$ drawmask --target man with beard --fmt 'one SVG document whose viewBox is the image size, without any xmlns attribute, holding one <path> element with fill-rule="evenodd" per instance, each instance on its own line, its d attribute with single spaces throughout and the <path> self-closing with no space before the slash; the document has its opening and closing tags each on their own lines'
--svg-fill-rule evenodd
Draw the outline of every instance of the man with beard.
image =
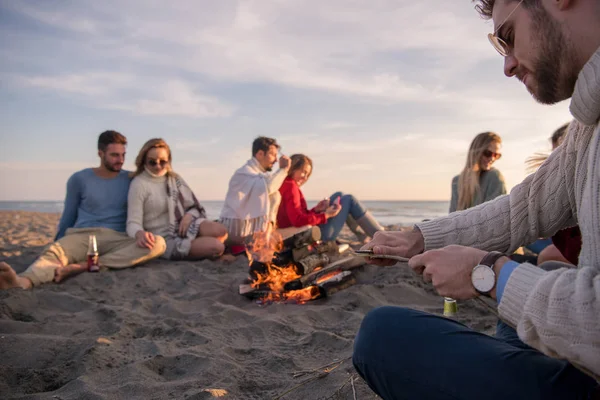
<svg viewBox="0 0 600 400">
<path fill-rule="evenodd" d="M 504 59 L 505 75 L 516 76 L 539 102 L 550 105 L 571 97 L 570 110 L 574 117 L 565 140 L 536 171 L 506 195 L 473 208 L 416 225 L 411 232 L 378 232 L 365 249 L 372 249 L 374 253 L 410 257 L 409 266 L 434 286 L 440 295 L 457 299 L 468 299 L 485 296 L 498 305 L 499 320 L 495 337 L 482 334 L 450 319 L 406 308 L 382 307 L 371 311 L 364 319 L 355 341 L 353 358 L 354 366 L 373 390 L 385 399 L 593 399 L 600 398 L 600 190 L 600 2 L 592 0 L 477 0 L 477 9 L 483 17 L 493 19 L 495 30 L 488 38 Z M 543 263 L 539 267 L 526 263 L 519 264 L 505 257 L 517 248 L 576 224 L 580 225 L 583 243 L 577 268 L 558 262 Z M 392 265 L 385 259 L 370 258 L 373 264 Z"/>
<path fill-rule="evenodd" d="M 115 131 L 105 131 L 98 138 L 98 153 L 101 162 L 99 167 L 84 169 L 72 175 L 67 183 L 67 191 L 63 211 L 55 240 L 27 270 L 19 275 L 6 263 L 0 262 L 0 289 L 19 287 L 27 289 L 52 281 L 60 282 L 70 275 L 85 271 L 87 267 L 87 255 L 89 236 L 96 235 L 99 256 L 99 265 L 111 268 L 124 268 L 139 264 L 160 256 L 166 249 L 164 238 L 154 235 L 151 247 L 140 247 L 136 245 L 136 239 L 130 238 L 125 232 L 127 213 L 127 198 L 131 179 L 129 172 L 121 169 L 124 163 L 127 140 L 123 135 Z"/>
<path fill-rule="evenodd" d="M 274 226 L 281 198 L 279 190 L 287 175 L 290 165 L 289 157 L 282 155 L 279 159 L 279 171 L 271 173 L 273 167 L 278 160 L 278 152 L 280 148 L 275 139 L 266 137 L 259 137 L 254 140 L 252 147 L 252 158 L 247 161 L 245 165 L 236 170 L 230 181 L 224 204 L 219 221 L 227 227 L 230 245 L 234 254 L 242 251 L 245 238 L 256 232 L 265 232 L 269 226 Z"/>
</svg>

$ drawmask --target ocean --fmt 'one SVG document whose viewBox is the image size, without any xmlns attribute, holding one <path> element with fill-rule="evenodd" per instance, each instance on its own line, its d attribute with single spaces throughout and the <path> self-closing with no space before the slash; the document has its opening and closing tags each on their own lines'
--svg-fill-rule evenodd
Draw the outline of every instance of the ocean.
<svg viewBox="0 0 600 400">
<path fill-rule="evenodd" d="M 409 225 L 427 219 L 431 219 L 448 214 L 449 201 L 362 201 L 363 205 L 369 209 L 378 221 L 383 225 L 390 225 L 394 224 Z M 57 213 L 61 213 L 63 208 L 63 201 L 0 201 L 0 210 L 14 210 Z M 205 207 L 208 218 L 213 219 L 218 218 L 223 202 L 221 201 L 204 201 L 200 203 Z M 309 208 L 315 205 L 316 201 L 308 201 Z"/>
</svg>

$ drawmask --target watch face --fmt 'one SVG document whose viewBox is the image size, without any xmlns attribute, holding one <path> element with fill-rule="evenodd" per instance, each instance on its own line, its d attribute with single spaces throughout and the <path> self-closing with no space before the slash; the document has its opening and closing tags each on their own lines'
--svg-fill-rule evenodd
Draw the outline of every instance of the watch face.
<svg viewBox="0 0 600 400">
<path fill-rule="evenodd" d="M 484 293 L 491 291 L 495 285 L 495 274 L 493 270 L 489 267 L 484 265 L 478 265 L 473 269 L 471 279 L 474 286 L 477 291 Z"/>
</svg>

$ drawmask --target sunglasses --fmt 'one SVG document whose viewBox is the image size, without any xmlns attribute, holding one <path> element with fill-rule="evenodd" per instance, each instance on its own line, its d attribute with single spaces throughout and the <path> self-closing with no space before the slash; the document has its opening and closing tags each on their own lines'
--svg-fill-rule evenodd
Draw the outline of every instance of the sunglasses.
<svg viewBox="0 0 600 400">
<path fill-rule="evenodd" d="M 153 167 L 154 167 L 160 164 L 160 165 L 163 169 L 169 163 L 168 160 L 157 160 L 149 159 L 148 161 L 147 159 L 147 164 Z"/>
<path fill-rule="evenodd" d="M 492 151 L 486 149 L 483 153 L 482 153 L 484 157 L 491 158 L 500 159 L 502 155 L 501 153 L 492 152 Z"/>
<path fill-rule="evenodd" d="M 497 36 L 497 33 L 499 30 L 516 10 L 521 4 L 524 0 L 520 0 L 520 1 L 517 5 L 499 26 L 495 29 L 494 33 L 489 33 L 488 38 L 492 45 L 501 56 L 506 57 L 510 54 L 511 48 L 506 42 L 506 41 Z"/>
</svg>

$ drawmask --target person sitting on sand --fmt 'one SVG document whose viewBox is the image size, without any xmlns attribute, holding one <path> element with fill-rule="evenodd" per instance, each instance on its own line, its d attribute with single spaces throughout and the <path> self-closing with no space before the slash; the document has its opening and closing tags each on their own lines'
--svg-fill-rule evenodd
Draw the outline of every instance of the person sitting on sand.
<svg viewBox="0 0 600 400">
<path fill-rule="evenodd" d="M 599 205 L 600 179 L 600 8 L 597 0 L 562 1 L 510 0 L 476 0 L 478 13 L 493 21 L 493 32 L 487 36 L 503 58 L 505 75 L 519 78 L 538 102 L 551 105 L 570 98 L 570 110 L 575 118 L 569 126 L 565 140 L 536 171 L 513 188 L 510 193 L 470 209 L 418 224 L 410 231 L 380 232 L 364 247 L 378 254 L 410 257 L 409 266 L 427 282 L 431 282 L 440 296 L 463 300 L 484 296 L 497 305 L 499 320 L 494 338 L 443 316 L 403 307 L 381 307 L 369 312 L 363 321 L 354 343 L 353 362 L 356 370 L 382 399 L 600 399 L 600 209 Z M 513 261 L 505 255 L 525 244 L 579 223 L 583 241 L 577 267 L 553 261 L 538 266 Z M 368 262 L 380 265 L 391 265 L 390 260 L 371 258 Z"/>
<path fill-rule="evenodd" d="M 452 190 L 450 206 L 449 212 L 467 209 L 493 199 L 501 195 L 506 194 L 506 189 L 504 179 L 501 172 L 491 166 L 501 157 L 500 149 L 501 147 L 501 140 L 500 136 L 492 132 L 484 132 L 477 135 L 473 140 L 470 145 L 465 166 L 460 174 L 454 177 L 452 181 Z"/>
<path fill-rule="evenodd" d="M 280 148 L 275 139 L 266 137 L 257 137 L 252 144 L 252 158 L 247 161 L 245 165 L 236 170 L 229 183 L 228 189 L 219 222 L 226 226 L 231 245 L 244 245 L 247 238 L 255 232 L 265 232 L 269 226 L 274 226 L 280 201 L 281 201 L 279 189 L 287 175 L 290 164 L 289 157 L 282 155 L 279 159 L 279 171 L 271 173 L 273 166 L 278 160 L 278 152 Z"/>
<path fill-rule="evenodd" d="M 286 178 L 281 186 L 280 191 L 282 200 L 277 215 L 277 228 L 300 227 L 308 225 L 318 226 L 321 231 L 321 240 L 326 241 L 335 240 L 344 226 L 349 216 L 353 218 L 366 234 L 371 237 L 377 232 L 384 230 L 367 210 L 353 195 L 336 192 L 330 198 L 322 200 L 311 210 L 307 209 L 307 204 L 300 187 L 308 181 L 313 169 L 313 164 L 310 158 L 302 154 L 293 154 L 291 158 L 291 165 Z"/>
<path fill-rule="evenodd" d="M 541 264 L 547 261 L 559 261 L 576 265 L 578 264 L 578 259 L 581 248 L 581 233 L 578 226 L 566 228 L 558 232 L 550 238 L 546 239 L 541 239 L 526 247 L 538 254 L 536 263 Z M 552 135 L 550 139 L 553 151 L 562 143 L 566 134 L 569 123 L 566 123 L 556 130 Z M 538 169 L 543 162 L 548 158 L 548 154 L 542 153 L 537 153 L 526 161 L 528 167 L 528 171 L 533 172 Z"/>
<path fill-rule="evenodd" d="M 122 170 L 127 142 L 125 136 L 115 131 L 105 131 L 98 137 L 98 155 L 100 159 L 100 166 L 96 168 L 88 168 L 75 173 L 68 180 L 64 207 L 55 241 L 47 247 L 39 258 L 24 272 L 19 275 L 6 263 L 0 263 L 0 290 L 15 287 L 27 289 L 52 281 L 59 282 L 70 275 L 85 271 L 87 267 L 88 238 L 91 234 L 96 236 L 99 255 L 99 265 L 111 268 L 125 268 L 139 264 L 160 256 L 167 249 L 163 237 L 156 237 L 151 246 L 140 246 L 125 233 L 127 210 L 127 197 L 131 180 L 129 171 Z"/>
<path fill-rule="evenodd" d="M 156 138 L 145 142 L 137 157 L 135 176 L 129 189 L 128 202 L 127 232 L 130 237 L 135 238 L 139 246 L 151 248 L 157 236 L 162 236 L 166 242 L 166 250 L 161 257 L 172 260 L 214 258 L 221 256 L 224 251 L 224 242 L 228 236 L 223 224 L 207 220 L 204 208 L 199 203 L 196 197 L 183 178 L 172 170 L 172 156 L 170 148 L 163 139 Z"/>
</svg>

